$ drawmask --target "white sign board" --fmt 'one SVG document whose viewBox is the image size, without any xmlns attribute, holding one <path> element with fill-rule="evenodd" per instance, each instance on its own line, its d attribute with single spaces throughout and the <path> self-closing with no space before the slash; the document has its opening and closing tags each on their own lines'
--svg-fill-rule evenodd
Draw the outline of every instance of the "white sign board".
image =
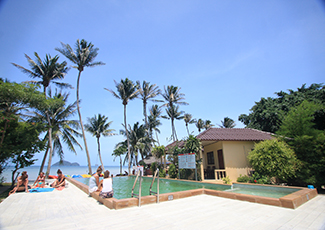
<svg viewBox="0 0 325 230">
<path fill-rule="evenodd" d="M 182 168 L 185 169 L 194 169 L 196 168 L 195 153 L 189 153 L 185 154 L 179 154 L 178 156 L 179 168 L 182 169 Z"/>
</svg>

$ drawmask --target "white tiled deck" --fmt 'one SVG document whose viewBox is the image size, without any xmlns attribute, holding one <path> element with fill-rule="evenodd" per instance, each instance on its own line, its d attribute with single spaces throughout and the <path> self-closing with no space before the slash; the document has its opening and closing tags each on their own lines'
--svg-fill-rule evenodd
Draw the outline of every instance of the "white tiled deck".
<svg viewBox="0 0 325 230">
<path fill-rule="evenodd" d="M 325 195 L 320 195 L 304 204 L 295 210 L 241 201 L 206 195 L 202 195 L 155 204 L 145 205 L 141 207 L 135 207 L 118 210 L 111 210 L 100 204 L 96 201 L 70 183 L 68 188 L 61 191 L 56 191 L 45 193 L 18 193 L 9 197 L 0 204 L 0 229 L 88 229 L 142 229 L 220 229 L 325 229 Z"/>
</svg>

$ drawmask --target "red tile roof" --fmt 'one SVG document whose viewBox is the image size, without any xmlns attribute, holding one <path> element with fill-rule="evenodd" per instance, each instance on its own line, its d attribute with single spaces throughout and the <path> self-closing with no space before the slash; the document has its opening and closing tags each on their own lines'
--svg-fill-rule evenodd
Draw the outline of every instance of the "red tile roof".
<svg viewBox="0 0 325 230">
<path fill-rule="evenodd" d="M 197 138 L 198 138 L 202 141 L 259 141 L 272 139 L 272 137 L 274 134 L 254 129 L 246 128 L 211 128 L 207 130 L 206 130 L 198 135 Z"/>
</svg>

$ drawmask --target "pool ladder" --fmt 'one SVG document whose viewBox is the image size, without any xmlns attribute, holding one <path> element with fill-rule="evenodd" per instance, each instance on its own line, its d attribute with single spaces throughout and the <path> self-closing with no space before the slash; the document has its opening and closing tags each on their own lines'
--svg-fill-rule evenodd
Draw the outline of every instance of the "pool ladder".
<svg viewBox="0 0 325 230">
<path fill-rule="evenodd" d="M 140 170 L 138 170 L 136 178 L 131 192 L 131 197 L 135 197 L 139 200 L 138 205 L 140 208 L 141 204 L 141 191 L 142 175 Z M 134 189 L 139 177 L 140 175 L 139 186 L 139 194 L 134 193 Z"/>
<path fill-rule="evenodd" d="M 158 167 L 154 175 L 149 191 L 149 195 L 155 194 L 153 195 L 156 196 L 157 198 L 157 203 L 159 203 L 159 170 Z M 152 187 L 156 178 L 157 178 L 157 192 L 152 191 Z"/>
</svg>

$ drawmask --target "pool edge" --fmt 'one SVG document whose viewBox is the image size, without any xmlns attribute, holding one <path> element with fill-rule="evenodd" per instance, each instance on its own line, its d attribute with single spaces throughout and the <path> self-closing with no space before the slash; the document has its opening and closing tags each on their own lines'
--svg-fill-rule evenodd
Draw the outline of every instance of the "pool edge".
<svg viewBox="0 0 325 230">
<path fill-rule="evenodd" d="M 287 195 L 280 198 L 274 198 L 258 196 L 251 195 L 245 194 L 234 193 L 203 188 L 162 194 L 159 195 L 159 201 L 162 202 L 203 194 L 244 201 L 287 208 L 295 209 L 318 195 L 317 190 L 300 187 L 288 187 L 298 189 L 300 190 Z M 94 192 L 89 195 L 107 207 L 111 209 L 116 209 L 116 210 L 125 208 L 130 207 L 138 206 L 138 198 L 128 198 L 119 200 L 115 198 L 108 198 L 104 199 L 99 196 L 99 192 Z M 73 184 L 87 194 L 89 194 L 88 189 L 88 186 L 72 178 L 67 177 L 67 180 Z M 141 205 L 156 203 L 157 197 L 150 195 L 152 196 L 145 196 L 141 197 Z M 261 186 L 268 186 L 266 185 L 259 185 Z M 277 187 L 283 187 L 282 185 Z"/>
</svg>

